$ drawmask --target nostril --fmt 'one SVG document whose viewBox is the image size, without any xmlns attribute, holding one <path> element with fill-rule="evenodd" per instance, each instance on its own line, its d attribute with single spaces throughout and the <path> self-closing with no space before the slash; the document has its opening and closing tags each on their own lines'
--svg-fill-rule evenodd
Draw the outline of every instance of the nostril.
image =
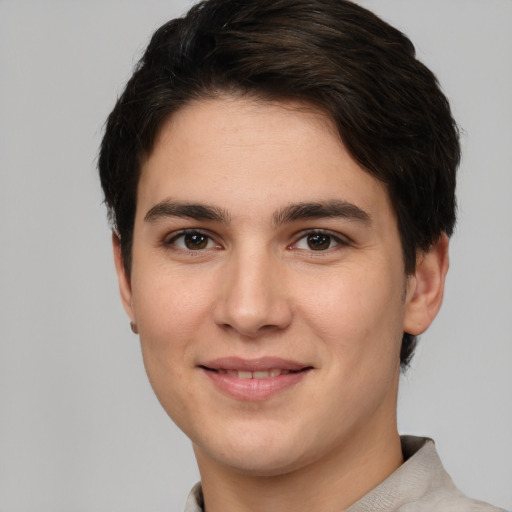
<svg viewBox="0 0 512 512">
<path fill-rule="evenodd" d="M 248 339 L 252 339 L 276 329 L 282 329 L 288 327 L 292 318 L 292 314 L 290 304 L 281 287 L 276 286 L 276 280 L 271 280 L 266 273 L 254 271 L 244 268 L 230 274 L 219 290 L 213 309 L 214 320 L 216 324 L 227 332 L 232 331 Z"/>
</svg>

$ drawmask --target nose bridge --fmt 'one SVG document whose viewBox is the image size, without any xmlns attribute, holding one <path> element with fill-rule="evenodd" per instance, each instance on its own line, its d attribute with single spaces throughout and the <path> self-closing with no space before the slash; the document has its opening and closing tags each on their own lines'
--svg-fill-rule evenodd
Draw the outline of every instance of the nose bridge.
<svg viewBox="0 0 512 512">
<path fill-rule="evenodd" d="M 215 313 L 216 323 L 223 326 L 228 326 L 244 336 L 255 337 L 263 330 L 267 331 L 269 328 L 282 329 L 288 326 L 291 320 L 292 311 L 285 290 L 285 272 L 281 262 L 268 248 L 254 244 L 239 248 L 232 253 L 224 269 L 223 282 Z"/>
</svg>

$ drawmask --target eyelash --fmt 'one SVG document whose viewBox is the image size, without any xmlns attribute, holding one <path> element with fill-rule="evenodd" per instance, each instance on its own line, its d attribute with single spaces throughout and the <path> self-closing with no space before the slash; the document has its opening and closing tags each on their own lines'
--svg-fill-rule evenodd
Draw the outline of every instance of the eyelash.
<svg viewBox="0 0 512 512">
<path fill-rule="evenodd" d="M 350 245 L 350 241 L 336 233 L 328 230 L 314 229 L 299 233 L 295 238 L 295 242 L 286 247 L 291 250 L 300 250 L 313 253 L 324 253 L 335 249 L 340 246 L 346 246 Z M 208 249 L 219 249 L 223 248 L 220 244 L 216 243 L 212 235 L 205 231 L 197 229 L 187 229 L 173 234 L 170 238 L 166 237 L 163 242 L 164 247 L 167 249 L 182 251 L 192 254 L 202 252 Z M 196 235 L 207 238 L 206 244 L 214 243 L 216 247 L 203 247 L 196 249 L 192 249 L 185 247 L 178 247 L 175 242 L 183 237 L 184 241 L 187 235 Z M 299 242 L 315 235 L 324 236 L 329 239 L 329 248 L 316 250 L 296 247 Z M 333 241 L 335 245 L 332 247 Z"/>
<path fill-rule="evenodd" d="M 221 246 L 214 241 L 214 237 L 207 232 L 201 230 L 195 229 L 187 229 L 173 234 L 170 238 L 166 237 L 163 242 L 163 245 L 168 249 L 180 250 L 191 253 L 198 253 L 203 251 L 203 248 L 199 249 L 190 249 L 176 246 L 176 241 L 181 238 L 184 238 L 188 235 L 197 235 L 207 238 L 207 244 L 212 242 L 217 246 L 214 248 L 220 248 Z M 206 247 L 206 249 L 211 249 L 211 247 Z"/>
<path fill-rule="evenodd" d="M 289 247 L 290 249 L 295 250 L 302 250 L 313 253 L 324 253 L 335 249 L 340 246 L 347 246 L 351 244 L 346 237 L 343 237 L 338 233 L 327 230 L 317 229 L 313 229 L 301 233 L 297 236 L 296 240 Z M 309 236 L 319 235 L 329 238 L 330 245 L 334 242 L 335 243 L 334 247 L 329 246 L 327 249 L 323 250 L 306 249 L 302 249 L 295 247 L 301 240 L 306 240 Z"/>
</svg>

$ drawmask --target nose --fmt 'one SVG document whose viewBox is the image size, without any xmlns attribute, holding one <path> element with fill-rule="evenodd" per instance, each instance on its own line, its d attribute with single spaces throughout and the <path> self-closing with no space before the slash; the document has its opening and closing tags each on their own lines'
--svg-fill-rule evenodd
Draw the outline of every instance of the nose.
<svg viewBox="0 0 512 512">
<path fill-rule="evenodd" d="M 293 314 L 292 307 L 286 288 L 286 270 L 279 261 L 263 251 L 252 251 L 244 253 L 239 253 L 233 256 L 223 270 L 221 284 L 217 301 L 214 306 L 214 319 L 216 324 L 223 328 L 235 332 L 244 337 L 256 338 L 264 333 L 286 329 L 291 323 Z"/>
</svg>

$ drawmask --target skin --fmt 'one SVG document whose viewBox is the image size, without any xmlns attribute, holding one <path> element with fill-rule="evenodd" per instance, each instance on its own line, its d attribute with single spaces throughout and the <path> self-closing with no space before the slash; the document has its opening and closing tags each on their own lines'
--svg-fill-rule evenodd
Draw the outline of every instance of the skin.
<svg viewBox="0 0 512 512">
<path fill-rule="evenodd" d="M 166 412 L 192 440 L 199 466 L 207 511 L 340 510 L 350 505 L 391 474 L 402 462 L 396 415 L 400 344 L 404 330 L 417 335 L 428 327 L 441 305 L 445 275 L 448 267 L 447 240 L 444 235 L 427 253 L 419 254 L 416 274 L 405 276 L 397 222 L 385 187 L 358 166 L 343 146 L 331 121 L 321 113 L 300 103 L 269 103 L 245 97 L 223 97 L 195 102 L 181 109 L 163 125 L 153 150 L 144 163 L 138 190 L 131 275 L 125 272 L 118 240 L 114 237 L 114 251 L 123 305 L 139 330 L 145 367 L 154 390 Z M 205 362 L 230 356 L 251 360 L 269 355 L 299 363 L 308 369 L 296 383 L 262 399 L 238 399 L 218 389 L 202 366 Z M 282 214 L 292 204 L 330 202 L 352 205 L 340 215 L 311 218 Z M 176 216 L 176 206 L 185 203 L 212 207 L 219 218 Z M 311 249 L 313 241 L 320 242 L 320 250 Z M 182 237 L 182 230 L 196 230 Z"/>
</svg>

